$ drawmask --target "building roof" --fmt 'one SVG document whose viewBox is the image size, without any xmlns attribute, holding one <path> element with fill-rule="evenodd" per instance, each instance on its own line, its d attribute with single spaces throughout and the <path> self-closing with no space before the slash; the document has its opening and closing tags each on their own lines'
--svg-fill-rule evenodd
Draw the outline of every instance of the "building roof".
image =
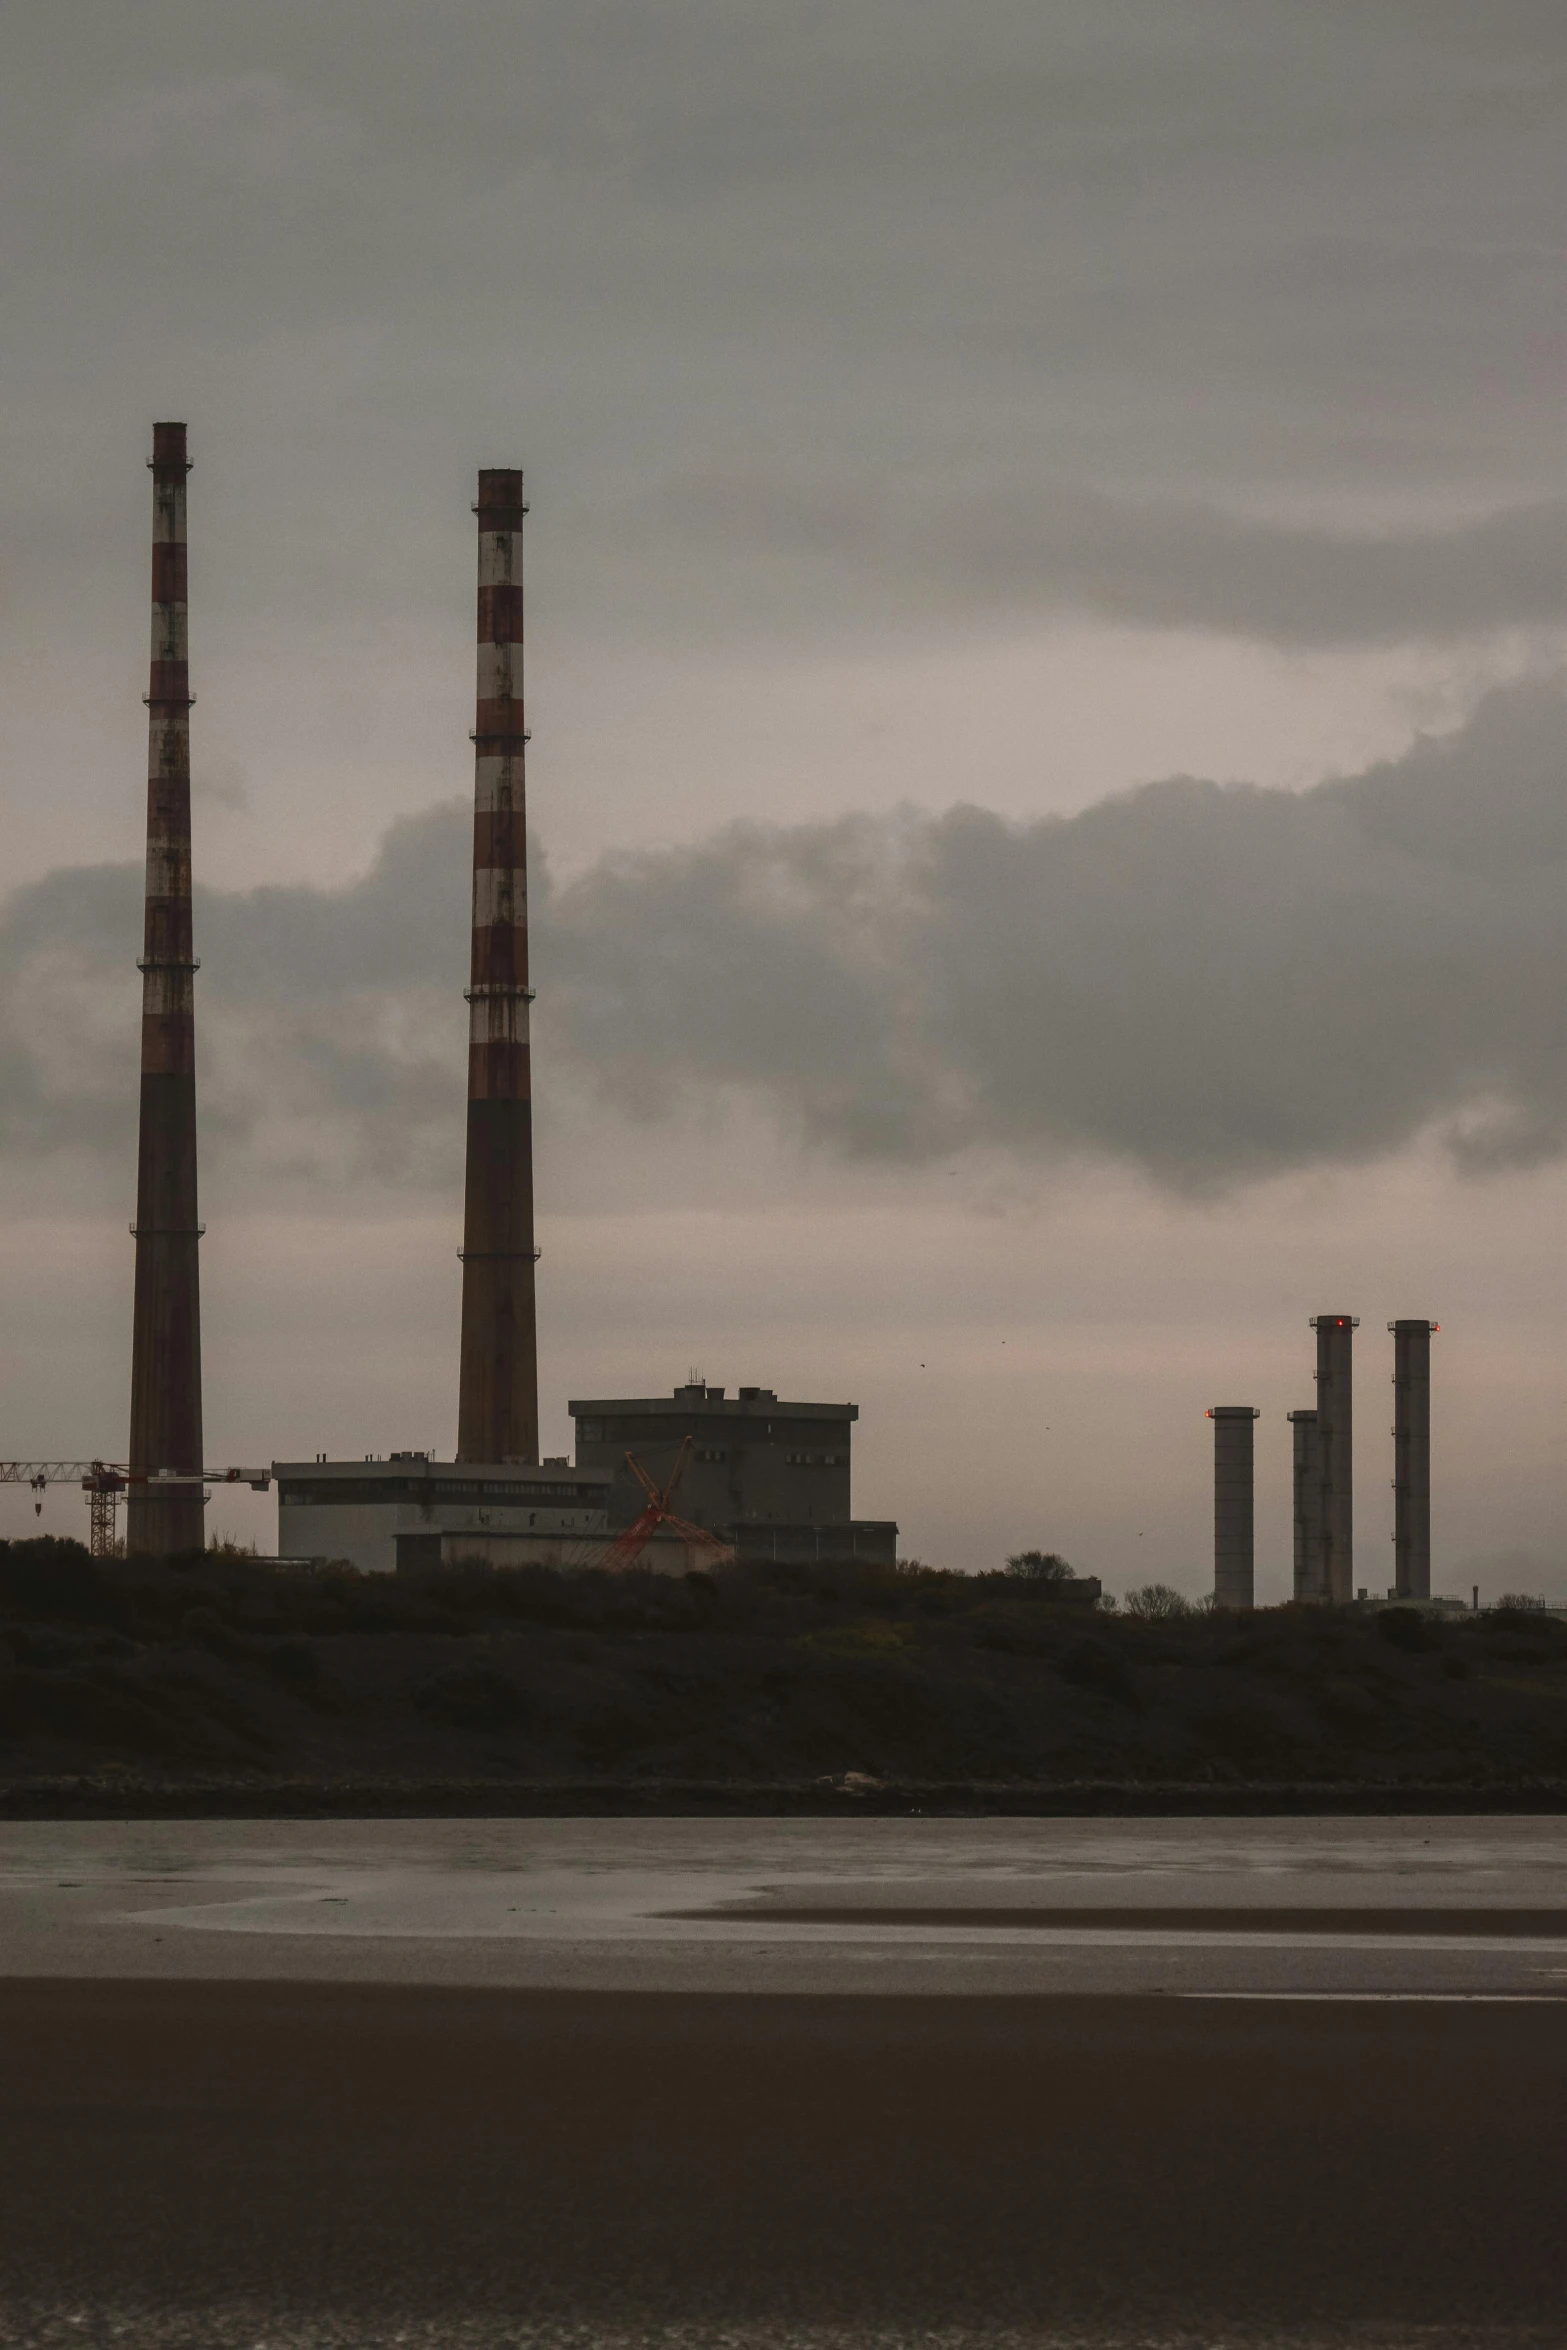
<svg viewBox="0 0 1567 2350">
<path fill-rule="evenodd" d="M 723 1387 L 691 1382 L 676 1388 L 667 1397 L 575 1399 L 567 1404 L 573 1419 L 589 1416 L 628 1415 L 666 1416 L 677 1421 L 699 1411 L 704 1415 L 854 1421 L 858 1416 L 858 1406 L 853 1403 L 781 1401 L 773 1390 L 741 1386 L 731 1398 Z"/>
<path fill-rule="evenodd" d="M 426 1481 L 433 1487 L 509 1486 L 554 1487 L 564 1483 L 602 1487 L 610 1482 L 610 1471 L 575 1467 L 563 1458 L 538 1463 L 477 1464 L 464 1461 L 437 1460 L 424 1453 L 410 1452 L 360 1460 L 272 1462 L 273 1478 L 320 1483 L 366 1483 L 405 1484 L 411 1480 Z"/>
</svg>

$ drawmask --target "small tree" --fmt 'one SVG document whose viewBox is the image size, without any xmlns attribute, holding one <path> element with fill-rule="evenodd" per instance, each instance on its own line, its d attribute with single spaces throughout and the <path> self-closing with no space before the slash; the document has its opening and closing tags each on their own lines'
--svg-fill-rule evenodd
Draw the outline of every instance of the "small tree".
<svg viewBox="0 0 1567 2350">
<path fill-rule="evenodd" d="M 1072 1579 L 1072 1570 L 1068 1563 L 1058 1554 L 1044 1552 L 1036 1548 L 1009 1555 L 1005 1562 L 1005 1570 L 1009 1575 L 1035 1582 L 1056 1582 Z"/>
<path fill-rule="evenodd" d="M 1193 1612 L 1189 1600 L 1171 1586 L 1155 1582 L 1131 1591 L 1125 1596 L 1124 1609 L 1128 1616 L 1145 1621 L 1160 1621 L 1188 1615 Z"/>
</svg>

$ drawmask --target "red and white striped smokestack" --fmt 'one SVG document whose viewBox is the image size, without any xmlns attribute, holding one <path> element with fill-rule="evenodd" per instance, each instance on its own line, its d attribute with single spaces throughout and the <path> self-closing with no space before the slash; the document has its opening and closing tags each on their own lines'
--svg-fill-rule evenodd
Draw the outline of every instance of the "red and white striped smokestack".
<svg viewBox="0 0 1567 2350">
<path fill-rule="evenodd" d="M 479 473 L 476 769 L 469 1060 L 458 1459 L 477 1462 L 538 1461 L 538 1419 L 535 1301 L 525 837 L 522 566 L 524 501 L 522 472 L 495 468 Z"/>
<path fill-rule="evenodd" d="M 127 1549 L 162 1554 L 203 1546 L 202 1423 L 194 1044 L 190 789 L 186 550 L 186 426 L 181 422 L 154 425 L 151 661 L 148 692 L 149 750 L 139 1145 Z M 193 1481 L 158 1491 L 160 1472 Z"/>
</svg>

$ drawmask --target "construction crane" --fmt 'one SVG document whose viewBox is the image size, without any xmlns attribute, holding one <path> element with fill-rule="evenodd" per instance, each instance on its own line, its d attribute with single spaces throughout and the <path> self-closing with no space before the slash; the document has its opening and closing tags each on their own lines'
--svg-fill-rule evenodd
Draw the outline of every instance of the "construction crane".
<svg viewBox="0 0 1567 2350">
<path fill-rule="evenodd" d="M 79 1484 L 88 1497 L 90 1527 L 89 1550 L 96 1558 L 116 1555 L 118 1502 L 132 1482 L 187 1485 L 244 1484 L 259 1492 L 270 1489 L 270 1470 L 236 1467 L 204 1470 L 200 1476 L 179 1477 L 174 1472 L 159 1472 L 153 1481 L 121 1464 L 93 1461 L 0 1461 L 0 1484 L 28 1485 L 35 1495 L 35 1515 L 41 1514 L 43 1493 L 50 1484 Z"/>
<path fill-rule="evenodd" d="M 691 1451 L 692 1438 L 686 1435 L 666 1484 L 662 1489 L 628 1451 L 625 1462 L 646 1492 L 647 1500 L 638 1518 L 621 1532 L 605 1551 L 599 1565 L 608 1570 L 623 1571 L 635 1565 L 655 1533 L 664 1526 L 692 1547 L 709 1556 L 710 1565 L 732 1564 L 734 1551 L 711 1532 L 677 1516 L 671 1505 Z"/>
</svg>

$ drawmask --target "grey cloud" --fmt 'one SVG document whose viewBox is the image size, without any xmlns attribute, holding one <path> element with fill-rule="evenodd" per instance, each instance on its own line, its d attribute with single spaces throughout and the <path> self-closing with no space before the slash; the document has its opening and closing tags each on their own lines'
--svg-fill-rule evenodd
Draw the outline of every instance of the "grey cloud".
<svg viewBox="0 0 1567 2350">
<path fill-rule="evenodd" d="M 1492 695 L 1458 734 L 1419 742 L 1402 761 L 1298 795 L 1176 778 L 1066 818 L 1018 826 L 971 807 L 931 820 L 731 831 L 699 847 L 609 861 L 565 890 L 552 912 L 551 955 L 574 1047 L 631 1109 L 652 1115 L 679 1085 L 757 1095 L 806 1139 L 850 1156 L 918 1162 L 975 1143 L 1030 1154 L 1106 1154 L 1189 1188 L 1390 1152 L 1435 1128 L 1470 1169 L 1555 1156 L 1567 1140 L 1562 1023 L 1567 852 L 1561 686 L 1534 682 Z"/>
<path fill-rule="evenodd" d="M 358 144 L 353 120 L 290 88 L 285 79 L 267 70 L 247 69 L 230 74 L 122 87 L 80 121 L 70 147 L 78 166 L 110 170 L 151 165 L 185 174 L 205 172 L 263 184 L 285 182 L 304 172 L 341 162 Z"/>
<path fill-rule="evenodd" d="M 1353 533 L 1278 524 L 1192 504 L 1124 499 L 1070 488 L 1021 484 L 959 496 L 910 489 L 900 500 L 842 483 L 788 489 L 765 478 L 696 480 L 661 504 L 661 516 L 697 536 L 743 544 L 748 562 L 767 562 L 769 552 L 808 558 L 801 594 L 820 592 L 814 569 L 826 564 L 880 597 L 944 612 L 1082 610 L 1125 624 L 1218 631 L 1302 647 L 1468 637 L 1510 627 L 1551 626 L 1567 621 L 1567 503 L 1543 501 L 1450 528 Z"/>
<path fill-rule="evenodd" d="M 208 561 L 221 561 L 238 633 L 279 598 L 335 631 L 374 578 L 433 615 L 446 512 L 482 451 L 518 451 L 548 487 L 535 520 L 556 610 L 578 633 L 695 634 L 774 623 L 764 561 L 711 581 L 635 524 L 640 503 L 710 467 L 759 474 L 787 510 L 802 475 L 871 485 L 895 511 L 909 481 L 965 485 L 909 525 L 919 568 L 981 597 L 1081 596 L 1091 608 L 1269 632 L 1292 641 L 1509 619 L 1551 597 L 1531 508 L 1559 483 L 1559 366 L 1546 332 L 1558 311 L 1560 11 L 1525 0 L 1367 7 L 1176 0 L 859 1 L 854 8 L 653 0 L 639 10 L 475 0 L 441 9 L 359 0 L 225 12 L 184 0 L 85 0 L 73 11 L 14 11 L 0 105 L 15 501 L 39 515 L 47 567 L 25 570 L 29 606 L 54 567 L 71 609 L 99 590 L 69 539 L 101 551 L 105 515 L 132 512 L 126 460 L 154 403 L 177 399 L 194 423 Z M 1370 521 L 1491 512 L 1462 543 L 1377 545 Z M 1365 544 L 1306 529 L 1291 547 L 1217 507 L 1329 521 L 1365 509 Z M 822 567 L 794 606 L 841 636 L 862 618 L 852 566 L 842 595 Z"/>
<path fill-rule="evenodd" d="M 460 1179 L 469 814 L 455 804 L 392 827 L 369 874 L 341 892 L 278 885 L 243 893 L 196 889 L 199 1108 L 207 1178 L 259 1192 L 280 1184 L 426 1186 Z M 0 914 L 0 1151 L 16 1159 L 72 1152 L 134 1169 L 139 993 L 133 967 L 141 929 L 142 872 L 128 865 L 58 871 L 15 894 Z"/>
<path fill-rule="evenodd" d="M 753 1102 L 808 1147 L 851 1160 L 913 1165 L 972 1146 L 1035 1161 L 1068 1155 L 1115 1159 L 1184 1190 L 1388 1154 L 1433 1131 L 1469 1171 L 1549 1159 L 1567 1148 L 1567 1072 L 1561 1047 L 1567 857 L 1562 683 L 1537 679 L 1491 694 L 1457 733 L 1419 740 L 1401 760 L 1299 794 L 1173 778 L 1066 818 L 1016 825 L 978 808 L 784 828 L 734 827 L 693 846 L 608 858 L 559 888 L 538 859 L 533 890 L 545 1117 L 550 1083 L 592 1086 L 631 1120 L 672 1120 L 723 1097 Z M 296 887 L 199 894 L 201 1110 L 209 1160 L 223 1184 L 454 1187 L 460 1171 L 469 824 L 454 805 L 395 826 L 369 874 L 342 892 Z M 12 1155 L 85 1150 L 129 1161 L 133 1123 L 139 873 L 128 867 L 57 873 L 13 897 L 0 920 L 0 1140 Z"/>
</svg>

